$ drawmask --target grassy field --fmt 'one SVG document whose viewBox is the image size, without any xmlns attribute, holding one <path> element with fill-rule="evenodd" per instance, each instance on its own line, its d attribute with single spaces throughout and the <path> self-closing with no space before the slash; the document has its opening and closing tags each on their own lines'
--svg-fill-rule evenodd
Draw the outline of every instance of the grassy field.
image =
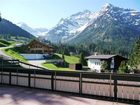
<svg viewBox="0 0 140 105">
<path fill-rule="evenodd" d="M 79 63 L 79 58 L 75 56 L 69 56 L 65 55 L 64 58 L 65 56 L 65 61 L 70 64 L 74 64 Z M 62 58 L 62 54 L 55 53 L 55 55 L 56 55 Z"/>
<path fill-rule="evenodd" d="M 11 45 L 11 43 L 5 40 L 0 39 L 0 47 L 6 47 L 10 45 Z"/>
<path fill-rule="evenodd" d="M 17 59 L 21 61 L 25 62 L 27 61 L 23 58 L 25 57 L 23 57 L 18 53 L 12 50 L 12 45 L 16 44 L 15 43 L 14 41 L 8 41 L 1 39 L 0 40 L 0 47 L 2 47 L 0 50 L 1 50 L 6 54 L 15 59 Z"/>
<path fill-rule="evenodd" d="M 0 47 L 6 47 L 6 45 L 0 42 Z"/>
<path fill-rule="evenodd" d="M 17 59 L 23 62 L 27 62 L 27 60 L 22 56 L 18 53 L 14 51 L 11 49 L 5 49 L 2 51 L 6 52 L 4 53 L 10 56 L 15 59 Z"/>
<path fill-rule="evenodd" d="M 74 70 L 67 68 L 62 67 L 58 67 L 55 65 L 51 63 L 45 63 L 41 65 L 43 65 L 43 66 L 50 70 L 54 70 L 67 71 L 74 71 Z"/>
<path fill-rule="evenodd" d="M 45 63 L 41 65 L 43 65 L 43 66 L 51 70 L 56 70 L 69 71 L 69 70 L 72 71 L 76 71 L 71 69 L 70 69 L 67 67 L 68 68 L 64 67 L 57 67 L 55 64 L 51 63 Z M 69 64 L 74 64 L 79 63 L 79 58 L 75 56 L 69 56 L 65 55 L 65 62 Z M 59 59 L 62 58 L 62 54 L 55 53 L 55 59 L 57 55 Z M 53 58 L 52 57 L 52 59 L 53 59 Z"/>
</svg>

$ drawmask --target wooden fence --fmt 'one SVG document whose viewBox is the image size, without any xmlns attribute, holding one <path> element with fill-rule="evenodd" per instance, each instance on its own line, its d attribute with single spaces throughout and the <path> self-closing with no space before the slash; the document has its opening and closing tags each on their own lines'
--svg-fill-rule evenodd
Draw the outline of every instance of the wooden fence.
<svg viewBox="0 0 140 105">
<path fill-rule="evenodd" d="M 33 88 L 47 89 L 53 91 L 60 91 L 74 93 L 82 95 L 98 96 L 111 98 L 115 100 L 122 99 L 126 100 L 130 100 L 138 102 L 140 101 L 140 75 L 138 74 L 114 74 L 98 73 L 86 72 L 82 72 L 76 71 L 78 72 L 62 71 L 50 71 L 42 68 L 38 69 L 40 68 L 35 69 L 31 68 L 11 67 L 6 66 L 2 65 L 0 71 L 0 84 L 6 84 L 10 85 L 23 86 Z"/>
</svg>

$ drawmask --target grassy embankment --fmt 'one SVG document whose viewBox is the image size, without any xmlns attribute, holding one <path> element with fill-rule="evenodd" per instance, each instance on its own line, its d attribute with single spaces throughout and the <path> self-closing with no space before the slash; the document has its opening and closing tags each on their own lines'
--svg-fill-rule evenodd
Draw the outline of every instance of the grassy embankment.
<svg viewBox="0 0 140 105">
<path fill-rule="evenodd" d="M 23 57 L 17 52 L 11 49 L 14 49 L 10 47 L 16 43 L 14 42 L 12 42 L 0 39 L 0 47 L 2 47 L 2 49 L 1 50 L 6 54 L 14 59 L 17 59 L 24 62 L 28 62 L 23 58 L 25 57 Z M 5 47 L 6 47 L 6 48 L 5 49 Z M 8 49 L 8 47 L 9 47 L 9 48 Z"/>
<path fill-rule="evenodd" d="M 17 52 L 13 50 L 11 49 L 13 48 L 9 48 L 7 49 L 3 49 L 4 53 L 13 58 L 14 59 L 15 59 L 19 60 L 23 62 L 27 62 L 27 60 Z"/>
<path fill-rule="evenodd" d="M 56 70 L 69 71 L 75 71 L 71 69 L 70 69 L 67 67 L 59 67 L 52 63 L 46 63 L 42 64 L 43 66 L 51 70 Z M 75 56 L 71 56 L 65 55 L 64 58 L 66 63 L 70 64 L 74 64 L 79 63 L 79 58 Z M 62 59 L 62 54 L 55 53 L 55 56 L 56 56 L 61 59 Z M 55 58 L 56 58 L 57 57 L 55 57 Z"/>
<path fill-rule="evenodd" d="M 5 40 L 0 39 L 0 47 L 6 47 L 11 45 L 12 43 Z"/>
</svg>

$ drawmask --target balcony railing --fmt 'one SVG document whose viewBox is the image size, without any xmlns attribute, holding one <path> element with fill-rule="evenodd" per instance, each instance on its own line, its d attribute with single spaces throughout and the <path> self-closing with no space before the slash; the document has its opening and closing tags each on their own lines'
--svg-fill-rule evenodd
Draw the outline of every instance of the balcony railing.
<svg viewBox="0 0 140 105">
<path fill-rule="evenodd" d="M 75 93 L 80 95 L 93 96 L 97 96 L 105 98 L 107 98 L 115 100 L 125 100 L 134 101 L 138 103 L 140 102 L 140 75 L 138 74 L 116 74 L 98 73 L 86 72 L 82 72 L 76 71 L 78 72 L 70 71 L 50 71 L 46 69 L 31 65 L 21 62 L 14 60 L 7 60 L 9 61 L 5 61 L 4 60 L 2 65 L 1 63 L 0 76 L 0 84 L 14 85 L 19 86 L 23 86 L 31 88 L 36 88 L 45 89 L 53 91 L 57 91 Z M 30 66 L 26 68 L 22 68 L 21 64 L 22 65 L 26 65 Z M 4 62 L 9 62 L 9 64 L 8 65 L 4 64 Z M 11 62 L 13 62 L 13 66 Z"/>
</svg>

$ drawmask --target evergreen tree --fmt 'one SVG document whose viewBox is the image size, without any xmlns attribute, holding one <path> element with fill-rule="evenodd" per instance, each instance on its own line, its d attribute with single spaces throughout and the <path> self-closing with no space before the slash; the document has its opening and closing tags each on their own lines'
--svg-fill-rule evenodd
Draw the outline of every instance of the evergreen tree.
<svg viewBox="0 0 140 105">
<path fill-rule="evenodd" d="M 65 61 L 65 49 L 63 49 L 61 53 L 62 54 L 63 66 L 66 67 L 67 65 L 67 63 Z"/>
<path fill-rule="evenodd" d="M 80 53 L 79 62 L 80 63 L 83 65 L 86 65 L 87 64 L 83 53 L 84 52 Z"/>
<path fill-rule="evenodd" d="M 101 72 L 103 72 L 107 71 L 108 67 L 108 65 L 107 61 L 102 61 L 101 68 Z"/>
<path fill-rule="evenodd" d="M 140 38 L 136 43 L 133 50 L 132 55 L 131 53 L 129 64 L 132 66 L 130 67 L 134 67 L 137 68 L 138 66 L 139 64 L 140 66 Z"/>
<path fill-rule="evenodd" d="M 63 61 L 65 61 L 65 57 L 64 50 L 62 53 L 62 57 Z"/>
<path fill-rule="evenodd" d="M 128 70 L 128 66 L 125 61 L 122 61 L 119 67 L 119 71 L 117 72 L 122 73 L 129 73 L 131 71 Z"/>
</svg>

